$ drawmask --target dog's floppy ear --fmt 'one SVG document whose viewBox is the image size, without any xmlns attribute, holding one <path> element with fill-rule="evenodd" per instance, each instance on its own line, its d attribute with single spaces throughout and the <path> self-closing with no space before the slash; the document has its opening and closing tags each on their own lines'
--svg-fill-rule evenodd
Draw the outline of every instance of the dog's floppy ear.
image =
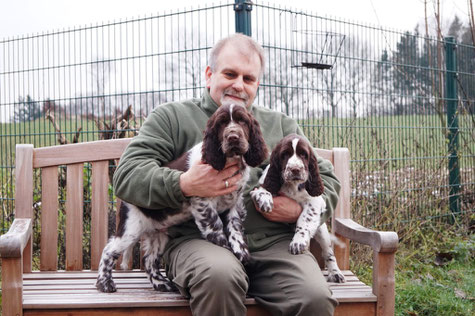
<svg viewBox="0 0 475 316">
<path fill-rule="evenodd" d="M 272 152 L 270 160 L 270 165 L 264 181 L 263 187 L 273 195 L 277 195 L 283 183 L 282 173 L 282 169 L 280 156 L 280 152 L 281 144 L 279 143 Z"/>
<path fill-rule="evenodd" d="M 216 116 L 212 116 L 212 118 L 208 120 L 204 136 L 202 147 L 202 158 L 203 162 L 211 165 L 214 169 L 219 170 L 225 169 L 226 158 L 221 148 L 221 144 L 218 135 L 218 129 L 219 127 L 216 121 Z"/>
<path fill-rule="evenodd" d="M 249 146 L 248 150 L 244 156 L 246 162 L 249 166 L 254 167 L 259 165 L 267 158 L 268 152 L 258 121 L 251 115 L 251 121 L 249 135 Z"/>
<path fill-rule="evenodd" d="M 322 180 L 320 176 L 318 163 L 315 155 L 311 147 L 310 149 L 309 166 L 308 165 L 309 173 L 308 179 L 305 185 L 305 187 L 309 195 L 314 196 L 318 196 L 324 193 L 324 185 Z"/>
</svg>

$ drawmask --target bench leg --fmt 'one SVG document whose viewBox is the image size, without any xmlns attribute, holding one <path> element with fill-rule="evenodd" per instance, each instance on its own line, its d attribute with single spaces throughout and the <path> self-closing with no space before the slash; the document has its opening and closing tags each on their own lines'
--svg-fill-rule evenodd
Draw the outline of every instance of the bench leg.
<svg viewBox="0 0 475 316">
<path fill-rule="evenodd" d="M 22 258 L 2 258 L 2 311 L 3 315 L 23 316 L 22 307 L 22 271 L 23 269 Z"/>
<path fill-rule="evenodd" d="M 394 315 L 395 311 L 395 273 L 394 275 L 395 267 L 395 252 L 382 253 L 380 252 L 374 252 L 373 281 L 373 292 L 377 297 L 377 310 L 376 315 L 381 316 L 385 316 Z"/>
</svg>

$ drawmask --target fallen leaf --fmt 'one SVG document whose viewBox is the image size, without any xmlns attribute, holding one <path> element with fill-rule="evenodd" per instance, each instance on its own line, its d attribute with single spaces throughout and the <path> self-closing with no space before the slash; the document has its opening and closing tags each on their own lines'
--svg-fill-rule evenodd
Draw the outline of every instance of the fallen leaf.
<svg viewBox="0 0 475 316">
<path fill-rule="evenodd" d="M 456 288 L 454 291 L 455 291 L 455 295 L 460 298 L 465 299 L 467 298 L 467 296 L 465 292 L 461 290 Z"/>
</svg>

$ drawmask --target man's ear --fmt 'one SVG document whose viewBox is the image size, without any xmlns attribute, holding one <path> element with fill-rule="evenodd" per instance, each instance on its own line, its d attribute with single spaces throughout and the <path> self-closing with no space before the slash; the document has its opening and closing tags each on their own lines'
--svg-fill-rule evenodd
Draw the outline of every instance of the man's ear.
<svg viewBox="0 0 475 316">
<path fill-rule="evenodd" d="M 207 66 L 205 70 L 206 86 L 208 88 L 210 88 L 210 85 L 212 73 L 210 66 Z"/>
</svg>

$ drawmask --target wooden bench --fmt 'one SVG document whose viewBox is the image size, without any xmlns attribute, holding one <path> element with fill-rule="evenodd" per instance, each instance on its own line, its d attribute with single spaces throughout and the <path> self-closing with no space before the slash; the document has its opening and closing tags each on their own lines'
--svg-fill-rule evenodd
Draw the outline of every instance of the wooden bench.
<svg viewBox="0 0 475 316">
<path fill-rule="evenodd" d="M 108 214 L 109 160 L 119 158 L 131 139 L 119 139 L 40 148 L 35 148 L 31 145 L 17 145 L 16 162 L 15 219 L 9 231 L 0 238 L 0 252 L 2 259 L 2 275 L 3 315 L 128 315 L 132 312 L 136 315 L 191 315 L 187 300 L 178 294 L 157 292 L 153 290 L 142 270 L 117 271 L 113 274 L 118 287 L 118 292 L 109 294 L 97 292 L 94 285 L 101 252 L 107 241 Z M 333 232 L 348 246 L 344 248 L 335 247 L 337 259 L 347 279 L 345 284 L 330 284 L 334 297 L 340 302 L 334 315 L 394 315 L 395 296 L 394 287 L 394 262 L 398 239 L 395 232 L 377 232 L 364 228 L 350 219 L 350 184 L 349 153 L 346 148 L 336 148 L 332 150 L 319 150 L 319 154 L 333 162 L 338 177 L 342 183 L 341 197 L 332 224 Z M 349 270 L 349 240 L 371 246 L 374 252 L 373 287 L 365 285 Z M 92 166 L 91 229 L 90 247 L 91 259 L 91 270 L 83 270 L 83 169 L 86 162 Z M 34 168 L 41 168 L 41 235 L 39 271 L 32 271 L 33 191 Z M 58 166 L 67 166 L 66 184 L 65 271 L 58 271 Z M 269 315 L 263 308 L 257 305 L 253 298 L 247 298 L 248 315 Z M 318 254 L 318 246 L 312 245 L 312 251 Z"/>
</svg>

